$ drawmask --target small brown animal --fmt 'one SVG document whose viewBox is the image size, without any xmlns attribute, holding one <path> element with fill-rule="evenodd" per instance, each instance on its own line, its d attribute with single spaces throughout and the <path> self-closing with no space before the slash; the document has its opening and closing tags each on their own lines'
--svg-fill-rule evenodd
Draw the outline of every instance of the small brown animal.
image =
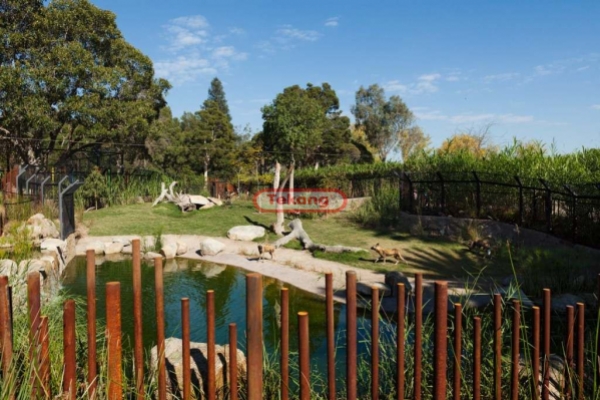
<svg viewBox="0 0 600 400">
<path fill-rule="evenodd" d="M 378 253 L 380 257 L 375 261 L 375 263 L 381 260 L 385 263 L 387 258 L 388 257 L 392 257 L 396 259 L 396 261 L 395 265 L 397 265 L 400 261 L 401 259 L 404 263 L 408 263 L 407 262 L 402 256 L 399 250 L 397 249 L 385 249 L 380 246 L 378 242 L 375 246 L 371 247 L 371 251 L 372 250 Z"/>
<path fill-rule="evenodd" d="M 263 261 L 263 254 L 269 253 L 271 256 L 271 260 L 275 259 L 274 258 L 274 253 L 276 249 L 277 248 L 273 245 L 269 244 L 259 244 L 258 246 L 259 256 L 259 260 Z"/>
<path fill-rule="evenodd" d="M 487 239 L 479 239 L 477 240 L 471 240 L 468 245 L 470 251 L 476 252 L 474 251 L 476 250 L 485 252 L 485 255 L 490 256 L 492 251 L 492 247 L 490 241 Z"/>
</svg>

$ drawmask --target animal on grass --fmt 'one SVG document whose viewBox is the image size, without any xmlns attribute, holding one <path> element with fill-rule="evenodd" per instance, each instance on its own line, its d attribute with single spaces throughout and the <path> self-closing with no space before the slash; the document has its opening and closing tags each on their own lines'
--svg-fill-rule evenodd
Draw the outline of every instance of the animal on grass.
<svg viewBox="0 0 600 400">
<path fill-rule="evenodd" d="M 386 249 L 382 247 L 378 243 L 370 249 L 378 253 L 379 257 L 375 262 L 382 261 L 385 263 L 388 257 L 394 258 L 396 261 L 395 266 L 401 261 L 408 263 L 402 256 L 398 249 Z"/>
<path fill-rule="evenodd" d="M 276 249 L 277 248 L 273 245 L 264 243 L 266 244 L 259 244 L 258 246 L 259 256 L 259 260 L 263 261 L 263 255 L 267 254 L 268 252 L 271 256 L 271 260 L 275 259 L 274 258 L 274 253 Z"/>
<path fill-rule="evenodd" d="M 473 252 L 479 251 L 479 252 L 483 251 L 485 255 L 490 256 L 492 252 L 492 247 L 490 241 L 487 239 L 480 239 L 476 240 L 471 240 L 468 244 L 469 250 Z"/>
</svg>

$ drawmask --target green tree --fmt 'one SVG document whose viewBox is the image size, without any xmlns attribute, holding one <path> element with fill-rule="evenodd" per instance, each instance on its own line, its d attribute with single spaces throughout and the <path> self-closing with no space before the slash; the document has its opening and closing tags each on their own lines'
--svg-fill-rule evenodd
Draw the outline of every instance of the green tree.
<svg viewBox="0 0 600 400">
<path fill-rule="evenodd" d="M 296 163 L 313 163 L 322 143 L 322 130 L 327 121 L 321 103 L 312 97 L 303 89 L 296 85 L 287 88 L 275 98 L 272 103 L 262 108 L 263 118 L 263 132 L 262 136 L 265 150 L 272 152 L 274 159 L 285 164 L 296 165 Z"/>
<path fill-rule="evenodd" d="M 116 24 L 114 14 L 100 9 L 86 0 L 52 0 L 45 7 L 41 1 L 13 0 L 0 2 L 0 88 L 0 135 L 10 142 L 23 161 L 35 164 L 57 150 L 59 160 L 68 160 L 75 152 L 102 144 L 131 142 L 142 145 L 152 120 L 158 117 L 159 111 L 165 104 L 164 95 L 170 86 L 166 80 L 155 80 L 151 60 L 125 41 Z"/>
<path fill-rule="evenodd" d="M 86 206 L 92 206 L 97 209 L 102 206 L 108 195 L 108 189 L 105 177 L 103 176 L 98 168 L 94 168 L 90 174 L 86 178 L 83 185 L 80 190 L 80 193 L 86 202 Z"/>
<path fill-rule="evenodd" d="M 212 81 L 208 93 L 208 100 L 213 101 L 217 103 L 218 107 L 223 113 L 227 115 L 228 120 L 231 122 L 231 118 L 229 109 L 222 83 L 219 79 L 215 77 Z"/>
<path fill-rule="evenodd" d="M 404 130 L 410 126 L 413 120 L 413 114 L 399 96 L 391 96 L 387 101 L 383 89 L 375 83 L 367 88 L 360 87 L 355 96 L 355 104 L 352 108 L 352 112 L 356 119 L 356 126 L 364 129 L 365 134 L 369 142 L 376 150 L 381 160 L 385 161 L 391 151 L 397 148 L 400 141 L 400 135 Z"/>
<path fill-rule="evenodd" d="M 310 82 L 305 90 L 309 97 L 318 101 L 326 117 L 325 121 L 322 128 L 322 143 L 317 156 L 317 162 L 324 165 L 329 165 L 341 162 L 349 162 L 356 161 L 356 156 L 360 151 L 353 145 L 351 140 L 350 121 L 348 117 L 342 116 L 342 112 L 339 108 L 339 100 L 336 93 L 328 83 L 323 83 L 322 86 L 313 86 Z"/>
<path fill-rule="evenodd" d="M 164 172 L 172 176 L 178 176 L 192 173 L 188 160 L 190 151 L 185 142 L 185 134 L 182 129 L 182 125 L 178 119 L 173 117 L 169 107 L 165 107 L 160 112 L 159 118 L 152 125 L 148 137 L 146 138 L 145 145 L 153 164 L 159 168 Z"/>
<path fill-rule="evenodd" d="M 400 131 L 399 140 L 399 147 L 403 162 L 405 162 L 412 156 L 426 149 L 430 144 L 430 139 L 429 135 L 425 134 L 419 126 L 414 126 Z"/>
</svg>

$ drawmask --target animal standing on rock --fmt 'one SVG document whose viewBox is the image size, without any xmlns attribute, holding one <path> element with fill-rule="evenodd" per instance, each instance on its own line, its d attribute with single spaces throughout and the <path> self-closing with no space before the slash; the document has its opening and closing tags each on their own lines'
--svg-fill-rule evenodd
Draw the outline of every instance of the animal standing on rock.
<svg viewBox="0 0 600 400">
<path fill-rule="evenodd" d="M 375 261 L 375 263 L 381 260 L 385 263 L 388 257 L 392 257 L 396 259 L 396 266 L 401 260 L 407 264 L 407 262 L 402 256 L 398 249 L 387 249 L 383 248 L 377 243 L 376 245 L 371 247 L 371 251 L 372 250 L 378 253 L 380 257 Z"/>
<path fill-rule="evenodd" d="M 274 258 L 274 253 L 276 249 L 275 245 L 269 244 L 259 244 L 258 246 L 259 256 L 259 260 L 263 261 L 263 254 L 268 253 L 271 255 L 271 260 L 275 259 Z"/>
</svg>

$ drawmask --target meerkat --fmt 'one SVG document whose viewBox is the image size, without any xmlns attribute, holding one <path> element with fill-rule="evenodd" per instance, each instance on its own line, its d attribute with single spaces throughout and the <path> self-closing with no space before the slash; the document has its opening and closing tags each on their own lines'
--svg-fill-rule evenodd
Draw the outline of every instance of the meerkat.
<svg viewBox="0 0 600 400">
<path fill-rule="evenodd" d="M 259 244 L 258 246 L 259 256 L 259 260 L 263 261 L 263 255 L 267 253 L 271 254 L 271 260 L 274 260 L 274 253 L 276 249 L 277 248 L 273 245 L 269 244 L 264 243 L 266 244 Z"/>
<path fill-rule="evenodd" d="M 392 257 L 396 259 L 395 265 L 397 265 L 401 259 L 404 263 L 408 263 L 402 256 L 398 249 L 384 249 L 378 243 L 370 249 L 376 252 L 381 256 L 374 262 L 377 262 L 381 260 L 385 263 L 388 257 Z"/>
</svg>

